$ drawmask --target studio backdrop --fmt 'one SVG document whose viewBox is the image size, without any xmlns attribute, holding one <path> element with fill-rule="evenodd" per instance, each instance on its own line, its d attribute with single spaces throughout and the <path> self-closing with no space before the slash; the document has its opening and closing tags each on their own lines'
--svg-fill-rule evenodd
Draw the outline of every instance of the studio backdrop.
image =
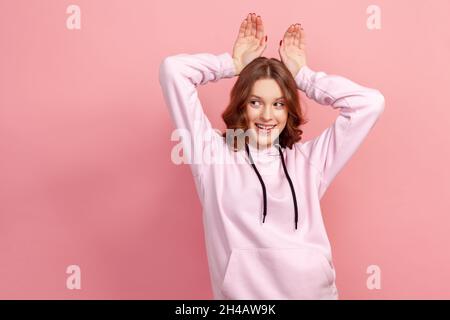
<svg viewBox="0 0 450 320">
<path fill-rule="evenodd" d="M 209 299 L 213 298 L 206 252 L 202 208 L 189 165 L 175 163 L 172 154 L 180 141 L 173 136 L 175 126 L 159 82 L 159 69 L 164 58 L 179 54 L 231 54 L 241 21 L 252 11 L 264 17 L 268 46 L 263 56 L 278 58 L 278 46 L 289 23 L 301 23 L 307 34 L 308 66 L 313 70 L 344 76 L 364 86 L 378 89 L 385 97 L 385 108 L 376 125 L 330 186 L 321 201 L 323 218 L 332 248 L 337 284 L 341 299 L 450 299 L 450 148 L 448 87 L 450 83 L 450 2 L 446 0 L 416 1 L 397 0 L 293 1 L 249 1 L 39 0 L 0 0 L 0 299 Z M 235 77 L 196 87 L 203 110 L 214 128 L 225 130 L 221 115 L 228 103 Z M 313 101 L 299 92 L 309 122 L 302 127 L 304 142 L 317 136 L 336 121 L 338 111 Z"/>
</svg>

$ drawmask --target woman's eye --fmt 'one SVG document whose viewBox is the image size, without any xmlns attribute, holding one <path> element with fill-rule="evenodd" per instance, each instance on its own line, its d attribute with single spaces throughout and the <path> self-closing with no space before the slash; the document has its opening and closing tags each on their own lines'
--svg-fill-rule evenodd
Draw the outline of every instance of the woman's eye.
<svg viewBox="0 0 450 320">
<path fill-rule="evenodd" d="M 285 107 L 284 106 L 284 103 L 278 102 L 274 104 L 276 105 L 280 105 L 276 107 L 281 108 Z M 255 103 L 259 103 L 259 101 L 253 100 L 249 102 L 254 106 L 255 106 Z"/>
<path fill-rule="evenodd" d="M 249 102 L 254 106 L 255 106 L 254 102 L 255 103 L 259 101 L 252 100 L 252 101 Z"/>
</svg>

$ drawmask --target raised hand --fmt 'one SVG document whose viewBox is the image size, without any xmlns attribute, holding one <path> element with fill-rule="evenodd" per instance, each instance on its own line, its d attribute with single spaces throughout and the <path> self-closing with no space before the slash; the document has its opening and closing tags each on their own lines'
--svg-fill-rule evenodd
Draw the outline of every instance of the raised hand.
<svg viewBox="0 0 450 320">
<path fill-rule="evenodd" d="M 264 33 L 264 29 L 262 19 L 254 13 L 249 13 L 246 19 L 241 24 L 238 35 L 233 48 L 233 58 L 236 69 L 236 75 L 240 74 L 241 70 L 254 59 L 262 55 L 267 46 L 267 38 Z"/>
<path fill-rule="evenodd" d="M 289 70 L 294 78 L 300 70 L 302 66 L 306 65 L 305 38 L 305 33 L 301 25 L 297 23 L 290 26 L 285 33 L 282 41 L 278 51 L 282 61 Z"/>
</svg>

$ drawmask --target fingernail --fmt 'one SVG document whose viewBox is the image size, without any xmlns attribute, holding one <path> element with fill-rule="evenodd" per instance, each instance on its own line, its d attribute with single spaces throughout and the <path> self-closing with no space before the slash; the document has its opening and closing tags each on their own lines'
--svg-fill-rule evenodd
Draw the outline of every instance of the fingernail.
<svg viewBox="0 0 450 320">
<path fill-rule="evenodd" d="M 265 41 L 267 41 L 267 34 L 265 37 Z"/>
<path fill-rule="evenodd" d="M 282 44 L 282 40 L 280 40 L 280 47 Z"/>
</svg>

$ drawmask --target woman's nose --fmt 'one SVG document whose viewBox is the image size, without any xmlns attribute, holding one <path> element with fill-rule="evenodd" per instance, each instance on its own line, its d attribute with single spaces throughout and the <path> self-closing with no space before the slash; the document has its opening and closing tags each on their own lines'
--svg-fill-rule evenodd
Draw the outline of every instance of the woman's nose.
<svg viewBox="0 0 450 320">
<path fill-rule="evenodd" d="M 264 107 L 264 108 L 262 112 L 261 117 L 262 119 L 267 121 L 271 120 L 272 115 L 272 111 L 270 107 Z"/>
</svg>

